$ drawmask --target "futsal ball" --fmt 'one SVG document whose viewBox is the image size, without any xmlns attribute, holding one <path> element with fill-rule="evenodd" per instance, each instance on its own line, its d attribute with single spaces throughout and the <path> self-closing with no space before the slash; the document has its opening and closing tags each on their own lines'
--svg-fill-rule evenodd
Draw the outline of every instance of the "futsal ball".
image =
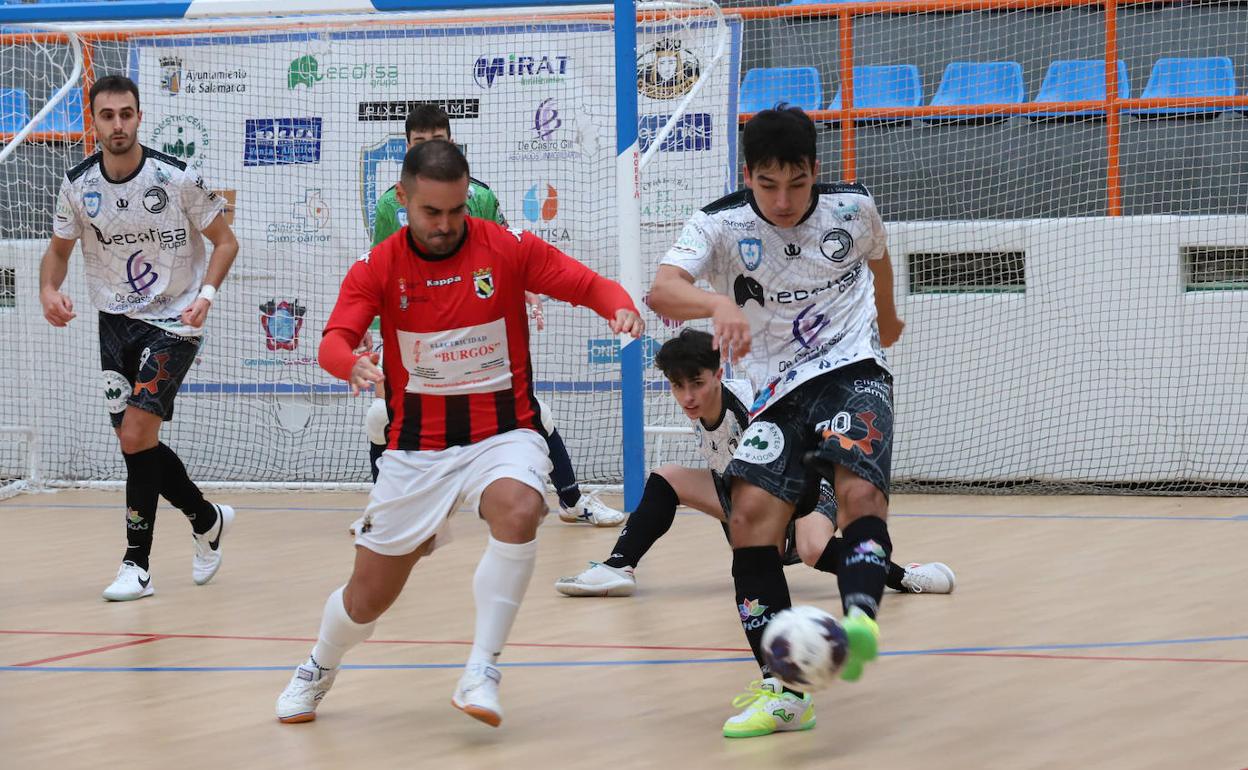
<svg viewBox="0 0 1248 770">
<path fill-rule="evenodd" d="M 791 689 L 808 692 L 824 689 L 834 682 L 848 652 L 848 639 L 839 621 L 831 614 L 814 606 L 796 606 L 776 614 L 768 624 L 762 640 L 763 656 L 771 674 Z"/>
</svg>

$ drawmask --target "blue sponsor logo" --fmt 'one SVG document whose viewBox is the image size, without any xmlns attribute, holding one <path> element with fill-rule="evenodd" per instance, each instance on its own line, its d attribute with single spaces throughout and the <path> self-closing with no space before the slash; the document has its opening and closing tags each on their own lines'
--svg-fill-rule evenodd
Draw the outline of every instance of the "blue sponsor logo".
<svg viewBox="0 0 1248 770">
<path fill-rule="evenodd" d="M 703 151 L 711 149 L 713 119 L 709 113 L 690 113 L 679 116 L 670 132 L 660 145 L 659 152 L 676 152 Z M 646 152 L 665 124 L 671 120 L 671 115 L 646 115 L 641 117 L 638 129 L 638 137 L 641 151 Z"/>
<path fill-rule="evenodd" d="M 315 164 L 320 162 L 321 149 L 322 121 L 321 117 L 291 117 L 277 118 L 247 119 L 245 124 L 244 167 Z"/>
<path fill-rule="evenodd" d="M 374 144 L 366 146 L 361 150 L 361 199 L 363 217 L 366 231 L 371 234 L 374 228 L 377 200 L 398 176 L 398 167 L 402 164 L 407 150 L 406 139 L 401 135 L 391 135 Z M 399 206 L 398 213 L 399 226 L 407 225 L 406 210 Z"/>
<path fill-rule="evenodd" d="M 567 55 L 538 54 L 532 55 L 511 53 L 504 55 L 489 54 L 480 56 L 475 60 L 473 69 L 474 81 L 480 88 L 489 89 L 493 87 L 495 82 L 503 78 L 518 78 L 521 85 L 539 85 L 560 82 L 567 76 L 571 57 Z"/>
<path fill-rule="evenodd" d="M 738 241 L 738 249 L 740 257 L 745 267 L 748 271 L 752 271 L 758 268 L 761 263 L 763 257 L 761 240 L 756 238 L 746 238 Z"/>
<path fill-rule="evenodd" d="M 587 340 L 588 364 L 619 365 L 621 349 L 619 338 L 601 338 Z M 661 344 L 653 338 L 644 334 L 639 340 L 642 346 L 643 366 L 649 368 L 653 363 L 654 358 Z"/>
<path fill-rule="evenodd" d="M 101 201 L 101 193 L 97 191 L 90 191 L 83 194 L 83 199 L 84 207 L 89 217 L 94 218 L 99 212 Z"/>
</svg>

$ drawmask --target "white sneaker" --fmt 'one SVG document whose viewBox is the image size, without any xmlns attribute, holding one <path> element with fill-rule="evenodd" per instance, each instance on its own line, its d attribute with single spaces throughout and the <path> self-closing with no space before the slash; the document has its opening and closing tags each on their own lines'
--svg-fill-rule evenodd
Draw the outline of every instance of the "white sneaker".
<svg viewBox="0 0 1248 770">
<path fill-rule="evenodd" d="M 624 512 L 611 508 L 594 497 L 582 494 L 581 498 L 575 505 L 568 507 L 561 506 L 559 517 L 564 523 L 579 524 L 590 524 L 600 527 L 613 527 L 618 526 L 626 520 L 627 516 Z"/>
<path fill-rule="evenodd" d="M 218 514 L 217 522 L 212 529 L 202 535 L 193 533 L 194 550 L 192 575 L 195 585 L 203 585 L 209 582 L 216 574 L 221 564 L 222 554 L 220 546 L 223 536 L 232 524 L 236 513 L 231 506 L 213 504 Z"/>
<path fill-rule="evenodd" d="M 467 667 L 459 682 L 451 700 L 453 706 L 476 719 L 496 728 L 501 722 L 503 714 L 498 695 L 498 689 L 502 674 L 494 665 L 474 664 Z"/>
<path fill-rule="evenodd" d="M 636 588 L 634 570 L 631 566 L 618 568 L 591 561 L 589 568 L 577 575 L 569 577 L 561 577 L 554 585 L 558 592 L 567 596 L 590 597 L 632 596 Z"/>
<path fill-rule="evenodd" d="M 784 691 L 781 682 L 773 677 L 751 683 L 745 692 L 734 699 L 733 706 L 744 710 L 728 719 L 723 726 L 723 736 L 731 738 L 744 738 L 768 735 L 778 731 L 799 731 L 812 729 L 816 723 L 813 701 L 809 693 L 800 696 Z"/>
<path fill-rule="evenodd" d="M 128 601 L 143 598 L 154 594 L 154 589 L 151 585 L 151 576 L 149 571 L 142 569 L 132 562 L 127 561 L 122 563 L 113 582 L 105 589 L 102 595 L 105 600 L 112 601 Z"/>
<path fill-rule="evenodd" d="M 277 700 L 276 705 L 276 716 L 281 723 L 299 723 L 313 721 L 316 717 L 316 710 L 334 682 L 338 668 L 322 669 L 310 661 L 297 667 L 291 680 Z"/>
<path fill-rule="evenodd" d="M 925 593 L 948 594 L 952 593 L 956 585 L 954 572 L 945 564 L 937 562 L 922 564 L 914 563 L 907 565 L 901 582 L 907 591 L 913 593 Z"/>
</svg>

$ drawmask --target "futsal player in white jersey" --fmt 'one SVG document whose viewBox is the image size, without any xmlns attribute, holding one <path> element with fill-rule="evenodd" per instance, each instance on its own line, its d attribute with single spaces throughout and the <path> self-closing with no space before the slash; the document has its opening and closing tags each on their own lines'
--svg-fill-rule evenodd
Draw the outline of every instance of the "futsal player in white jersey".
<svg viewBox="0 0 1248 770">
<path fill-rule="evenodd" d="M 903 327 L 892 300 L 892 273 L 882 221 L 870 193 L 860 184 L 817 184 L 816 126 L 799 108 L 763 110 L 747 122 L 743 134 L 745 188 L 695 213 L 660 264 L 649 297 L 654 311 L 676 320 L 711 318 L 717 348 L 741 364 L 752 382 L 762 385 L 751 408 L 751 422 L 724 474 L 731 480 L 733 574 L 742 625 L 755 656 L 761 660 L 761 640 L 770 618 L 791 605 L 780 552 L 786 527 L 805 489 L 807 473 L 813 469 L 834 485 L 843 544 L 837 575 L 849 648 L 840 676 L 852 682 L 879 653 L 876 614 L 884 591 L 892 547 L 887 525 L 892 429 L 892 379 L 883 350 L 898 338 Z M 725 722 L 724 734 L 742 737 L 815 726 L 810 695 L 784 689 L 770 677 L 733 703 L 745 710 Z M 694 285 L 699 278 L 710 284 L 711 292 Z"/>
<path fill-rule="evenodd" d="M 647 478 L 641 500 L 604 562 L 593 562 L 578 575 L 558 579 L 554 588 L 564 595 L 580 597 L 632 596 L 636 589 L 635 570 L 643 556 L 672 527 L 678 505 L 690 506 L 722 522 L 726 530 L 731 511 L 730 491 L 723 475 L 749 423 L 748 411 L 754 395 L 748 381 L 723 378 L 719 352 L 714 349 L 712 335 L 688 327 L 662 345 L 655 355 L 655 365 L 670 382 L 672 395 L 691 422 L 698 451 L 706 467 L 688 467 L 669 463 L 653 470 Z M 812 471 L 808 476 L 806 495 L 796 506 L 797 518 L 788 526 L 785 564 L 800 562 L 822 571 L 835 573 L 840 566 L 843 539 L 835 537 L 836 504 L 831 487 Z M 956 585 L 953 571 L 944 563 L 911 564 L 905 567 L 889 562 L 887 587 L 906 593 L 951 593 Z M 804 515 L 813 506 L 816 515 Z"/>
<path fill-rule="evenodd" d="M 154 593 L 149 562 L 158 497 L 163 496 L 186 515 L 193 529 L 192 581 L 201 586 L 211 580 L 221 565 L 221 542 L 235 515 L 231 506 L 208 503 L 175 452 L 158 439 L 161 423 L 172 419 L 176 394 L 200 347 L 205 321 L 215 296 L 237 254 L 238 244 L 223 215 L 223 201 L 184 162 L 139 144 L 137 136 L 142 117 L 137 86 L 124 76 L 105 76 L 94 83 L 89 95 L 98 151 L 67 172 L 58 197 L 51 240 L 40 265 L 40 295 L 44 316 L 53 326 L 64 327 L 76 317 L 73 300 L 61 291 L 74 243 L 81 240 L 88 290 L 99 315 L 102 391 L 126 465 L 126 550 L 116 577 L 102 595 L 109 601 L 141 599 Z M 214 244 L 210 257 L 205 255 L 204 237 Z"/>
</svg>

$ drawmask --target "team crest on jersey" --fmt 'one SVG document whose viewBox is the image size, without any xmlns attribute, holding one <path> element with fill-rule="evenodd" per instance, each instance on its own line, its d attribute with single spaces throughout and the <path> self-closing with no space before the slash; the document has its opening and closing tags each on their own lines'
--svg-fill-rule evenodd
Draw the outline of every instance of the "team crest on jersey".
<svg viewBox="0 0 1248 770">
<path fill-rule="evenodd" d="M 738 248 L 740 257 L 746 269 L 750 271 L 757 269 L 761 263 L 763 257 L 761 240 L 756 238 L 746 238 L 738 241 Z"/>
<path fill-rule="evenodd" d="M 271 351 L 282 350 L 294 350 L 298 347 L 299 335 L 307 308 L 294 300 L 277 300 L 273 298 L 260 305 L 260 324 L 266 335 L 266 348 Z"/>
<path fill-rule="evenodd" d="M 840 262 L 845 259 L 853 245 L 853 238 L 848 232 L 842 229 L 834 229 L 824 234 L 821 240 L 820 249 L 824 257 L 834 262 Z"/>
<path fill-rule="evenodd" d="M 100 192 L 96 191 L 90 191 L 83 194 L 83 201 L 84 207 L 89 217 L 93 218 L 97 216 L 100 209 L 102 196 Z"/>
<path fill-rule="evenodd" d="M 474 271 L 473 276 L 473 285 L 476 296 L 482 299 L 487 299 L 494 295 L 495 288 L 491 268 L 482 268 Z"/>
<path fill-rule="evenodd" d="M 167 206 L 168 202 L 168 198 L 167 194 L 163 188 L 159 186 L 152 186 L 145 191 L 143 199 L 143 207 L 150 213 L 157 214 L 163 211 Z"/>
</svg>

